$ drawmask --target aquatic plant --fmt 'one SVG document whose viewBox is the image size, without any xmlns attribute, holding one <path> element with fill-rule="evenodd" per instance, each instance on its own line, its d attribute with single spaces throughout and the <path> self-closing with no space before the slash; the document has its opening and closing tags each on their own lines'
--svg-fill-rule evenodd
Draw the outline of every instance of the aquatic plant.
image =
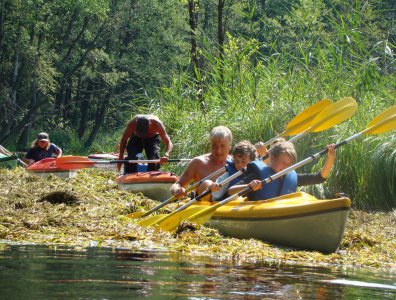
<svg viewBox="0 0 396 300">
<path fill-rule="evenodd" d="M 124 216 L 129 213 L 140 210 L 152 208 L 159 203 L 143 196 L 120 190 L 114 181 L 116 173 L 93 168 L 81 170 L 76 178 L 62 179 L 55 177 L 43 178 L 33 175 L 21 167 L 14 170 L 0 169 L 0 239 L 17 242 L 70 245 L 81 248 L 92 246 L 117 248 L 122 247 L 133 250 L 150 249 L 168 250 L 184 255 L 214 256 L 218 258 L 233 260 L 236 264 L 242 260 L 265 261 L 275 264 L 326 265 L 384 268 L 391 270 L 396 268 L 396 241 L 395 237 L 396 213 L 375 212 L 371 213 L 362 211 L 352 210 L 340 250 L 335 253 L 326 255 L 318 252 L 297 250 L 278 246 L 251 239 L 245 240 L 224 237 L 215 229 L 188 223 L 180 225 L 177 234 L 172 234 L 138 226 L 136 221 Z M 170 212 L 176 207 L 174 203 L 160 212 Z"/>
</svg>

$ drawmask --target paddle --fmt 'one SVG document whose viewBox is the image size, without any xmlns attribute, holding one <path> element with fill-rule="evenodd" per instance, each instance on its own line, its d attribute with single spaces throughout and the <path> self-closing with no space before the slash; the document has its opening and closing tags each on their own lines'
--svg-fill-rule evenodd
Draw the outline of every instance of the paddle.
<svg viewBox="0 0 396 300">
<path fill-rule="evenodd" d="M 172 196 L 172 197 L 166 200 L 152 209 L 146 212 L 142 211 L 135 212 L 127 215 L 127 217 L 132 218 L 146 217 L 164 206 L 178 199 L 177 198 L 176 196 Z M 193 190 L 205 181 L 211 178 L 224 172 L 225 168 L 223 167 L 210 174 L 204 178 L 198 181 L 186 189 L 186 193 L 188 193 Z"/>
<path fill-rule="evenodd" d="M 159 223 L 164 221 L 169 218 L 188 207 L 197 201 L 212 193 L 211 192 L 208 188 L 208 190 L 204 192 L 200 195 L 193 199 L 192 199 L 185 204 L 169 214 L 161 214 L 150 217 L 143 220 L 138 223 L 138 225 L 146 227 L 151 226 L 153 226 Z M 220 188 L 231 181 L 236 178 L 240 175 L 246 172 L 246 168 L 242 168 L 240 171 L 230 176 L 221 182 L 219 184 Z"/>
<path fill-rule="evenodd" d="M 315 116 L 321 111 L 332 103 L 331 100 L 323 99 L 306 109 L 298 115 L 292 120 L 289 123 L 286 127 L 285 131 L 276 137 L 277 138 L 284 135 L 291 134 L 297 134 L 303 131 L 308 127 Z M 167 204 L 172 202 L 176 200 L 173 196 L 167 200 L 148 212 L 137 212 L 127 215 L 127 217 L 134 218 L 144 217 L 156 211 Z M 196 183 L 185 191 L 188 192 L 194 189 L 198 186 L 205 180 L 209 179 L 214 176 L 219 174 L 218 171 L 223 172 L 226 168 L 222 168 L 214 173 L 210 174 L 205 178 Z"/>
<path fill-rule="evenodd" d="M 70 170 L 85 168 L 94 166 L 96 164 L 107 164 L 128 163 L 159 163 L 160 161 L 159 159 L 155 160 L 108 160 L 92 161 L 84 157 L 80 156 L 62 156 L 64 157 L 57 158 L 56 161 L 57 166 L 61 169 Z M 168 159 L 168 162 L 190 162 L 192 159 Z"/>
<path fill-rule="evenodd" d="M 249 187 L 209 207 L 193 207 L 178 214 L 174 214 L 171 218 L 168 218 L 165 222 L 161 222 L 158 227 L 163 230 L 172 231 L 177 228 L 181 220 L 196 221 L 200 223 L 205 223 L 213 214 L 217 208 L 227 203 L 240 196 L 242 196 L 251 191 L 251 187 Z M 396 129 L 396 106 L 393 106 L 380 114 L 371 121 L 366 129 L 336 144 L 334 148 L 338 148 L 358 138 L 364 134 L 377 134 L 387 132 Z M 327 153 L 329 149 L 325 149 L 321 151 L 275 174 L 263 180 L 262 179 L 262 184 L 267 184 L 278 178 L 319 158 Z"/>
<path fill-rule="evenodd" d="M 272 142 L 281 137 L 299 134 L 307 129 L 311 124 L 313 120 L 319 113 L 332 104 L 331 100 L 327 99 L 324 99 L 320 101 L 309 107 L 299 114 L 288 123 L 284 131 L 268 141 L 264 143 L 264 146 L 270 145 Z"/>
<path fill-rule="evenodd" d="M 351 105 L 355 105 L 355 109 L 352 114 L 356 111 L 357 106 L 355 101 L 351 98 L 347 100 L 331 104 L 331 101 L 326 99 L 319 102 L 306 109 L 292 120 L 287 126 L 288 129 L 284 131 L 281 135 L 291 133 L 296 134 L 301 131 L 305 134 L 307 134 L 311 128 L 315 128 L 320 126 L 321 118 L 323 118 L 323 122 L 328 123 L 329 115 L 333 118 L 334 122 L 333 126 L 341 122 L 346 119 L 338 118 L 334 115 L 338 113 L 343 113 L 343 118 L 349 117 Z M 169 215 L 156 216 L 152 217 L 146 221 L 144 220 L 140 222 L 140 226 L 151 226 L 157 224 L 161 221 L 165 220 L 165 216 L 169 217 Z M 197 199 L 193 199 L 173 213 L 179 212 L 182 208 L 186 208 L 195 202 Z M 240 176 L 243 172 L 238 171 L 233 178 Z M 323 109 L 327 112 L 323 114 L 318 112 Z M 211 193 L 212 192 L 208 191 L 203 197 Z M 344 110 L 348 110 L 348 114 L 345 114 Z M 265 156 L 260 159 L 264 159 L 269 156 Z M 317 115 L 323 116 L 318 119 Z M 298 137 L 302 137 L 301 133 Z M 322 130 L 325 129 L 324 125 Z M 331 107 L 331 109 L 327 108 Z"/>
<path fill-rule="evenodd" d="M 334 103 L 329 105 L 325 108 L 313 118 L 309 125 L 310 126 L 304 126 L 305 130 L 296 135 L 289 139 L 289 142 L 292 142 L 298 139 L 311 132 L 318 132 L 326 130 L 350 118 L 356 112 L 357 108 L 357 103 L 353 98 L 349 97 L 345 97 Z M 260 159 L 264 160 L 269 157 L 269 152 Z"/>
<path fill-rule="evenodd" d="M 4 147 L 0 145 L 0 152 L 4 152 L 2 153 L 9 156 L 15 156 L 15 159 L 16 157 L 18 162 L 21 166 L 25 167 L 28 165 L 23 161 L 20 159 L 19 159 L 17 155 L 15 155 L 9 151 L 9 150 Z"/>
</svg>

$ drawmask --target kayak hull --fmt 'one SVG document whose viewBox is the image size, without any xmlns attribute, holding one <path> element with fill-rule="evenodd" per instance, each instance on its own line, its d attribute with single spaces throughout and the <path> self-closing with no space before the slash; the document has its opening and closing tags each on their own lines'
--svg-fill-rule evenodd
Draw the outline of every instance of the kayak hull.
<svg viewBox="0 0 396 300">
<path fill-rule="evenodd" d="M 61 170 L 63 171 L 45 171 L 39 172 L 41 171 L 32 172 L 36 175 L 41 177 L 46 178 L 50 176 L 55 176 L 64 179 L 73 178 L 77 176 L 77 171 L 71 170 L 65 171 Z"/>
<path fill-rule="evenodd" d="M 293 247 L 301 249 L 320 251 L 326 253 L 331 253 L 337 250 L 342 240 L 347 222 L 351 204 L 351 200 L 345 197 L 336 199 L 326 200 L 320 200 L 306 193 L 299 192 L 264 201 L 243 201 L 246 199 L 241 198 L 218 208 L 212 217 L 209 222 L 210 226 L 217 228 L 223 235 L 245 239 L 252 238 L 280 245 Z"/>
<path fill-rule="evenodd" d="M 73 178 L 77 176 L 77 171 L 75 170 L 64 170 L 57 167 L 55 158 L 48 158 L 41 160 L 26 168 L 28 170 L 38 176 L 45 178 L 51 176 L 56 176 L 65 179 L 69 178 Z"/>
<path fill-rule="evenodd" d="M 164 201 L 171 197 L 170 188 L 172 184 L 176 182 L 179 178 L 175 174 L 168 172 L 150 171 L 152 172 L 140 172 L 122 175 L 117 177 L 116 181 L 120 189 L 130 191 L 136 193 L 141 193 L 147 197 L 159 201 Z"/>
</svg>

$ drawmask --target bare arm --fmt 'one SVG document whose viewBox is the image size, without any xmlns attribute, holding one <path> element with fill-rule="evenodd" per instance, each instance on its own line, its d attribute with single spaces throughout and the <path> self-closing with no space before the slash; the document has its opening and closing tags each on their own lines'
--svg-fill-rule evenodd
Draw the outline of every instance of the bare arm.
<svg viewBox="0 0 396 300">
<path fill-rule="evenodd" d="M 267 148 L 265 147 L 263 142 L 258 142 L 253 146 L 255 146 L 257 153 L 260 157 L 261 157 L 265 156 L 268 152 Z"/>
<path fill-rule="evenodd" d="M 242 185 L 235 185 L 229 188 L 227 191 L 229 195 L 233 195 L 239 192 L 248 187 L 247 183 Z"/>
<path fill-rule="evenodd" d="M 61 148 L 59 148 L 58 152 L 56 157 L 58 158 L 62 156 L 62 152 L 63 153 Z"/>
<path fill-rule="evenodd" d="M 251 191 L 256 191 L 262 187 L 262 184 L 260 180 L 254 179 L 256 180 L 252 180 L 249 184 L 237 185 L 232 186 L 229 190 L 228 188 L 228 193 L 231 195 L 233 195 L 249 187 L 253 190 Z"/>
<path fill-rule="evenodd" d="M 169 157 L 171 152 L 173 148 L 173 144 L 170 139 L 169 135 L 168 135 L 164 126 L 162 122 L 158 120 L 157 123 L 157 129 L 161 138 L 161 139 L 165 145 L 165 151 L 164 156 L 165 156 Z"/>
<path fill-rule="evenodd" d="M 328 148 L 327 159 L 320 173 L 323 178 L 327 178 L 329 175 L 335 162 L 336 154 L 335 144 L 330 144 L 326 146 L 327 150 Z"/>
<path fill-rule="evenodd" d="M 132 135 L 135 129 L 135 125 L 136 121 L 134 120 L 137 118 L 133 118 L 128 124 L 124 132 L 120 142 L 119 151 L 119 160 L 123 160 L 124 158 L 124 154 L 126 147 L 127 142 L 128 140 Z M 117 170 L 120 171 L 122 163 L 118 163 L 117 166 Z"/>
<path fill-rule="evenodd" d="M 184 187 L 195 178 L 196 168 L 197 168 L 199 164 L 199 160 L 195 158 L 189 163 L 189 164 L 186 169 L 180 177 L 178 181 L 171 186 L 170 190 L 173 195 L 177 197 L 185 196 L 186 192 Z"/>
</svg>

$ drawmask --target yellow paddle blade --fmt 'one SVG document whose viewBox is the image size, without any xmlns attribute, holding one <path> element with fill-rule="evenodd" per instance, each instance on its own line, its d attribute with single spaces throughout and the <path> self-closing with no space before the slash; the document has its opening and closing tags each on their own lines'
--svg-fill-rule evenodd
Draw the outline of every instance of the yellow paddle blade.
<svg viewBox="0 0 396 300">
<path fill-rule="evenodd" d="M 134 219 L 137 218 L 139 218 L 145 213 L 147 212 L 143 211 L 138 211 L 136 212 L 131 213 L 127 215 L 126 216 L 126 217 Z"/>
<path fill-rule="evenodd" d="M 189 217 L 194 215 L 198 213 L 203 210 L 205 210 L 209 207 L 192 206 L 185 209 L 169 217 L 165 220 L 158 223 L 157 229 L 160 229 L 164 231 L 168 231 L 171 232 L 177 229 L 177 228 L 180 224 L 180 222 L 184 220 L 188 220 Z"/>
<path fill-rule="evenodd" d="M 144 219 L 138 222 L 138 225 L 144 227 L 155 226 L 157 223 L 166 218 L 168 218 L 169 214 L 159 214 L 157 215 L 151 216 Z"/>
<path fill-rule="evenodd" d="M 203 209 L 200 211 L 198 211 L 194 214 L 187 218 L 187 220 L 192 222 L 200 224 L 206 224 L 215 212 L 218 206 L 216 207 L 211 207 Z"/>
<path fill-rule="evenodd" d="M 311 127 L 307 129 L 312 132 L 319 132 L 330 128 L 338 124 L 339 124 L 348 119 L 356 113 L 358 107 L 356 101 L 351 97 L 346 97 L 330 105 L 317 115 L 312 122 Z"/>
<path fill-rule="evenodd" d="M 319 113 L 332 104 L 331 100 L 327 99 L 323 99 L 306 109 L 295 117 L 294 119 L 289 122 L 284 131 L 282 135 L 295 135 L 300 133 L 306 130 L 310 126 L 312 121 Z"/>
<path fill-rule="evenodd" d="M 396 105 L 388 109 L 383 112 L 374 118 L 369 124 L 367 129 L 363 131 L 363 133 L 368 134 L 377 134 L 387 132 L 396 129 Z"/>
</svg>

